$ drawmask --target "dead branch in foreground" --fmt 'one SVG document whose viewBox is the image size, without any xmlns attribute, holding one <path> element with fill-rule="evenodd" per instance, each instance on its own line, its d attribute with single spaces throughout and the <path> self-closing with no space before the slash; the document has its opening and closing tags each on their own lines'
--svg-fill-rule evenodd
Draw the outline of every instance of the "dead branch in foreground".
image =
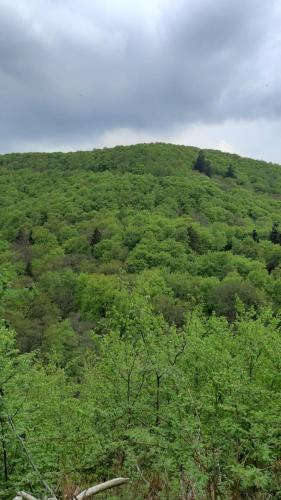
<svg viewBox="0 0 281 500">
<path fill-rule="evenodd" d="M 115 478 L 117 479 L 110 480 L 105 482 L 87 489 L 82 492 L 77 496 L 77 500 L 83 500 L 97 494 L 98 493 L 107 489 L 113 488 L 113 487 L 121 485 L 129 481 L 129 479 L 127 478 Z"/>
<path fill-rule="evenodd" d="M 110 480 L 91 487 L 85 490 L 78 494 L 78 496 L 73 496 L 71 500 L 84 500 L 93 496 L 103 491 L 114 487 L 119 486 L 129 481 L 129 478 L 116 478 L 111 480 Z M 41 500 L 25 492 L 18 492 L 16 497 L 12 500 Z M 58 500 L 54 497 L 47 500 Z"/>
</svg>

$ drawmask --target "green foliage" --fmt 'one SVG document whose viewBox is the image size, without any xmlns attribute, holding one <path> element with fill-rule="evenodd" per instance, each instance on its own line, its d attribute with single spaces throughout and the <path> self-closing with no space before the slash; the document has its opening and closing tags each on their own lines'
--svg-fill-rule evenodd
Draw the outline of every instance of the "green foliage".
<svg viewBox="0 0 281 500">
<path fill-rule="evenodd" d="M 79 376 L 79 385 L 65 376 L 63 370 L 51 364 L 44 368 L 36 363 L 21 367 L 21 385 L 17 375 L 8 382 L 4 415 L 14 410 L 20 400 L 21 405 L 14 422 L 40 472 L 54 487 L 62 472 L 75 481 L 95 482 L 105 475 L 127 474 L 137 482 L 140 474 L 147 479 L 140 493 L 140 499 L 154 486 L 159 497 L 165 483 L 171 497 L 178 497 L 182 488 L 187 492 L 191 489 L 201 498 L 230 497 L 238 493 L 255 498 L 270 495 L 276 498 L 280 493 L 280 483 L 278 477 L 280 449 L 279 431 L 280 423 L 280 361 L 281 351 L 279 318 L 275 319 L 269 310 L 264 310 L 258 320 L 242 311 L 231 330 L 225 320 L 212 316 L 207 320 L 202 320 L 200 311 L 189 312 L 184 326 L 179 329 L 167 325 L 162 316 L 154 313 L 149 300 L 136 293 L 127 302 L 126 314 L 119 317 L 119 309 L 113 309 L 108 321 L 108 334 L 103 336 L 94 335 L 95 352 L 87 360 Z M 35 491 L 42 491 L 40 480 L 29 468 L 16 437 L 6 429 L 10 437 L 5 441 L 8 451 L 8 482 L 26 487 L 29 480 L 33 482 Z M 4 347 L 6 368 L 10 374 L 13 352 Z M 125 497 L 132 498 L 133 491 L 125 493 Z M 157 485 L 153 485 L 153 478 L 157 477 Z"/>
<path fill-rule="evenodd" d="M 253 308 L 257 309 L 262 306 L 264 301 L 262 293 L 254 287 L 252 283 L 235 276 L 231 277 L 228 277 L 209 289 L 207 297 L 207 306 L 209 311 L 214 312 L 219 315 L 223 315 L 230 321 L 234 321 L 236 314 L 236 303 L 238 298 L 247 308 L 255 307 Z"/>
<path fill-rule="evenodd" d="M 118 474 L 132 477 L 131 484 L 118 492 L 120 498 L 280 498 L 280 445 L 281 337 L 280 326 L 281 284 L 280 207 L 281 172 L 278 166 L 219 152 L 164 144 L 142 144 L 134 146 L 63 154 L 17 154 L 0 156 L 0 310 L 3 321 L 0 332 L 0 498 L 13 498 L 17 488 L 26 489 L 42 497 L 45 493 L 40 475 L 62 494 L 63 484 L 72 482 L 83 487 Z M 10 422 L 11 418 L 39 472 L 35 473 Z M 107 498 L 116 498 L 117 493 L 109 493 Z"/>
</svg>

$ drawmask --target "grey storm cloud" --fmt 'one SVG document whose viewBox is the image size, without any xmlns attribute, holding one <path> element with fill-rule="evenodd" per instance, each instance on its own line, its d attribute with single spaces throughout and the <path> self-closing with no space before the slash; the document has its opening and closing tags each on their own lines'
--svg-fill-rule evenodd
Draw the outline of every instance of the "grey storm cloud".
<svg viewBox="0 0 281 500">
<path fill-rule="evenodd" d="M 123 127 L 157 131 L 181 124 L 218 123 L 228 119 L 281 119 L 280 71 L 281 41 L 279 34 L 280 12 L 279 2 L 259 0 L 157 0 L 138 2 L 122 0 L 87 1 L 65 0 L 0 0 L 0 150 L 6 150 L 25 140 L 31 143 L 54 138 L 69 141 L 86 136 L 97 137 L 108 130 Z"/>
</svg>

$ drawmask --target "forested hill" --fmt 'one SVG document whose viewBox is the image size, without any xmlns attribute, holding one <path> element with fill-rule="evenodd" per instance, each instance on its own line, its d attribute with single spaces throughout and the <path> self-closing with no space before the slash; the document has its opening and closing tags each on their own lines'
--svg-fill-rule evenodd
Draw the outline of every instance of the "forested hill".
<svg viewBox="0 0 281 500">
<path fill-rule="evenodd" d="M 197 148 L 160 144 L 151 144 L 64 154 L 15 154 L 0 156 L 1 207 L 0 218 L 1 260 L 3 289 L 2 308 L 5 319 L 16 329 L 21 348 L 27 350 L 43 346 L 46 330 L 68 318 L 84 335 L 106 311 L 107 298 L 101 296 L 99 306 L 95 304 L 95 314 L 87 309 L 91 305 L 85 303 L 85 283 L 95 275 L 95 283 L 101 282 L 99 288 L 113 295 L 122 276 L 134 283 L 143 275 L 146 281 L 154 281 L 157 275 L 169 292 L 156 295 L 157 309 L 165 315 L 168 321 L 180 325 L 191 298 L 203 306 L 205 313 L 224 314 L 228 317 L 234 314 L 234 291 L 239 290 L 249 303 L 257 307 L 267 302 L 279 308 L 279 265 L 281 257 L 281 246 L 270 241 L 271 232 L 281 220 L 281 167 L 214 151 L 205 151 L 205 163 L 211 165 L 208 175 L 193 168 L 198 155 Z"/>
<path fill-rule="evenodd" d="M 72 484 L 85 485 L 117 475 L 127 475 L 133 480 L 119 494 L 119 498 L 179 498 L 179 494 L 194 495 L 186 498 L 277 498 L 281 495 L 280 376 L 281 343 L 280 339 L 281 271 L 281 166 L 216 151 L 158 143 L 72 153 L 42 153 L 0 155 L 0 311 L 3 319 L 0 340 L 0 413 L 3 453 L 0 459 L 0 498 L 11 498 L 16 485 L 41 493 L 40 481 L 22 454 L 21 446 L 7 423 L 7 414 L 14 415 L 15 425 L 25 437 L 25 443 L 41 473 L 54 487 Z"/>
</svg>

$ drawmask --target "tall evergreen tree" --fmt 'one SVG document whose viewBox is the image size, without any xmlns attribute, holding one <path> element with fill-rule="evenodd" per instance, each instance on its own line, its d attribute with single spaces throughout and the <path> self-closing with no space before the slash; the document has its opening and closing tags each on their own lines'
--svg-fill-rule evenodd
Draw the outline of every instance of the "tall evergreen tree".
<svg viewBox="0 0 281 500">
<path fill-rule="evenodd" d="M 91 239 L 90 243 L 93 248 L 97 243 L 99 243 L 101 240 L 101 233 L 98 228 L 96 228 L 93 233 Z"/>
<path fill-rule="evenodd" d="M 281 242 L 281 237 L 278 227 L 278 223 L 274 223 L 272 227 L 272 229 L 270 235 L 270 239 L 272 243 L 276 244 L 280 244 Z"/>
<path fill-rule="evenodd" d="M 236 175 L 233 167 L 230 163 L 225 174 L 225 177 L 234 178 L 236 178 Z"/>
<path fill-rule="evenodd" d="M 224 249 L 225 251 L 229 251 L 231 250 L 233 245 L 231 240 L 228 240 L 225 246 L 224 245 Z"/>
<path fill-rule="evenodd" d="M 252 237 L 255 242 L 259 242 L 259 237 L 257 232 L 255 228 L 252 232 Z"/>
<path fill-rule="evenodd" d="M 198 156 L 193 165 L 193 170 L 199 171 L 199 172 L 204 174 L 210 177 L 211 175 L 211 165 L 210 161 L 205 158 L 205 155 L 203 151 L 201 150 L 198 155 Z"/>
<path fill-rule="evenodd" d="M 196 230 L 191 226 L 189 226 L 187 230 L 187 234 L 189 243 L 189 245 L 191 248 L 193 250 L 197 252 L 199 249 L 200 245 L 200 241 L 199 236 Z"/>
</svg>

